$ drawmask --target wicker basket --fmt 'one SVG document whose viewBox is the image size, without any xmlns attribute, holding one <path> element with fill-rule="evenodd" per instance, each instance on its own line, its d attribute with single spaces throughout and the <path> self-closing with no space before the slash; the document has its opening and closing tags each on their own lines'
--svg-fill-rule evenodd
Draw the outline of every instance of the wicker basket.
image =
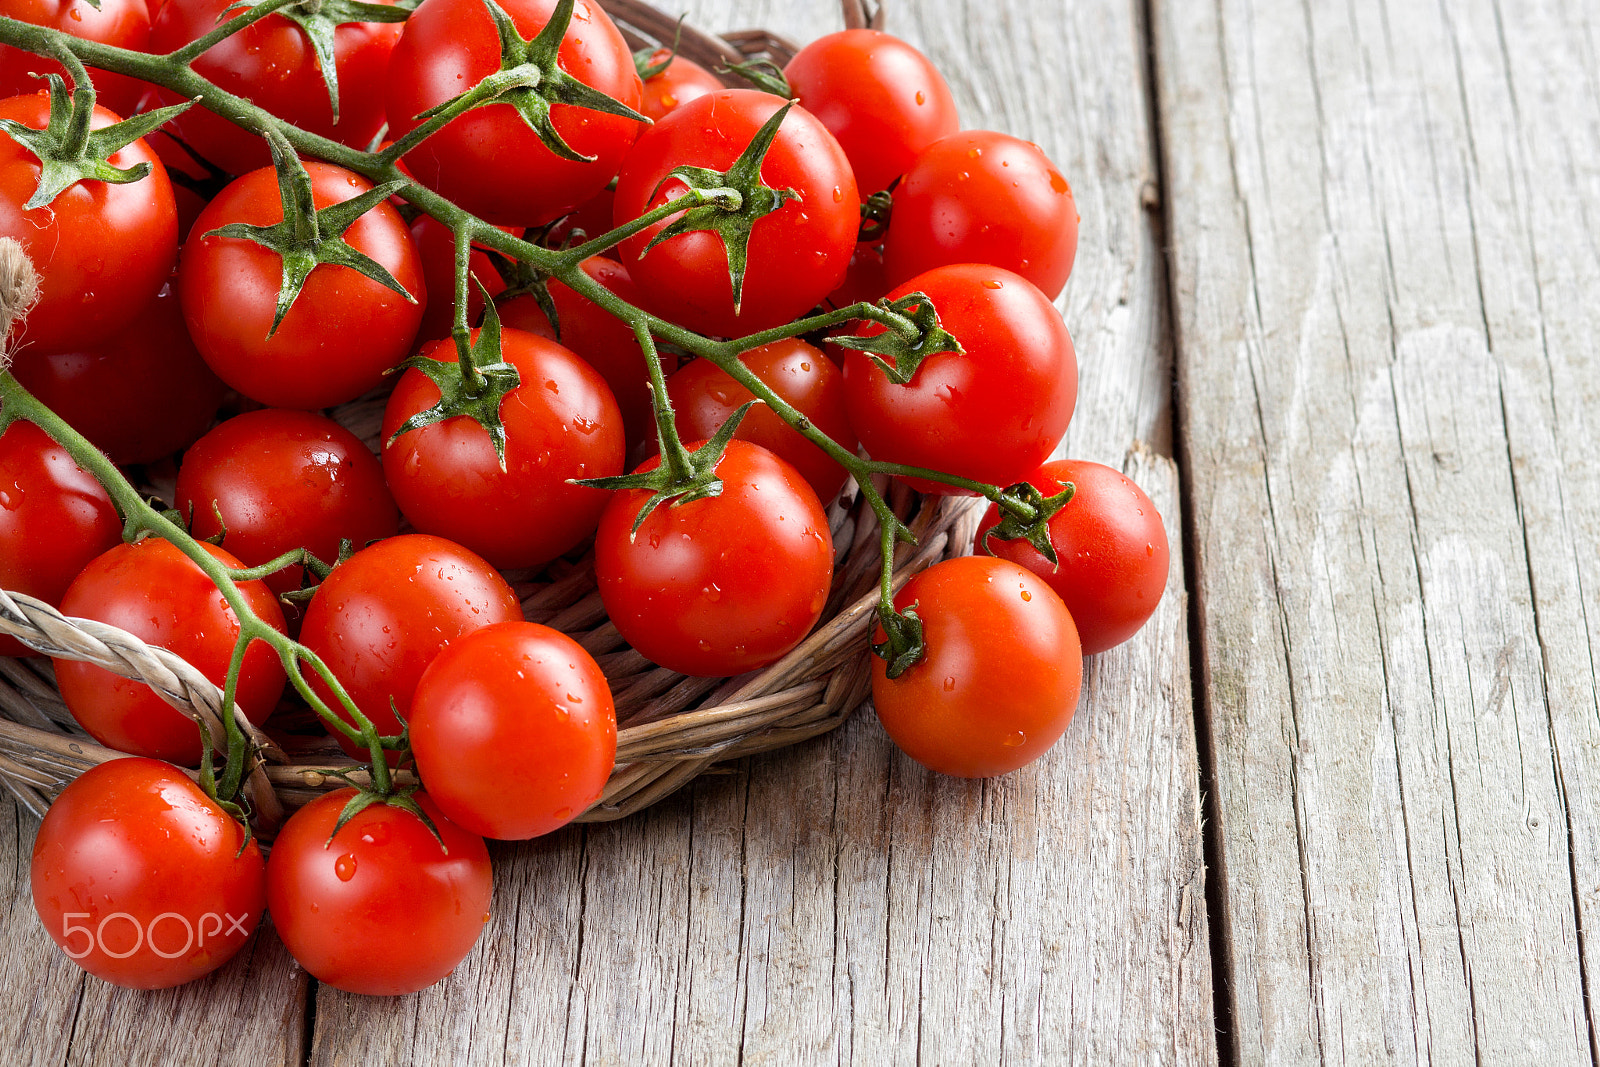
<svg viewBox="0 0 1600 1067">
<path fill-rule="evenodd" d="M 577 821 L 605 821 L 625 817 L 665 797 L 718 762 L 792 745 L 835 729 L 863 702 L 870 688 L 868 633 L 875 620 L 879 550 L 876 517 L 849 485 L 829 510 L 837 556 L 833 590 L 818 628 L 783 660 L 760 672 L 732 679 L 687 677 L 655 666 L 627 646 L 603 612 L 589 559 L 558 561 L 536 574 L 509 574 L 528 619 L 567 631 L 595 656 L 613 688 L 619 724 L 616 764 L 603 796 Z M 77 726 L 56 690 L 50 659 L 0 659 L 0 780 L 28 810 L 40 815 L 60 789 L 89 767 L 124 755 L 97 745 Z M 0 591 L 0 631 L 52 657 L 92 662 L 122 676 L 144 680 L 171 705 L 209 721 L 213 738 L 220 738 L 221 691 L 181 658 L 108 625 L 67 617 L 32 598 Z M 263 832 L 269 836 L 284 812 L 343 784 L 326 771 L 354 767 L 325 733 L 264 733 L 249 726 L 262 756 L 246 786 Z M 899 546 L 896 583 L 943 557 L 961 554 L 971 543 L 983 501 L 959 497 L 920 497 L 898 485 L 888 488 L 890 503 L 918 537 L 918 546 Z M 762 30 L 713 37 L 684 26 L 679 51 L 707 66 L 763 57 L 783 65 L 795 46 Z M 604 0 L 633 48 L 672 41 L 677 21 L 635 0 Z M 377 441 L 382 398 L 349 404 L 335 415 L 371 445 Z M 845 0 L 846 24 L 877 26 L 882 8 L 869 15 L 861 0 Z M 279 714 L 306 724 L 311 712 L 285 706 Z"/>
</svg>

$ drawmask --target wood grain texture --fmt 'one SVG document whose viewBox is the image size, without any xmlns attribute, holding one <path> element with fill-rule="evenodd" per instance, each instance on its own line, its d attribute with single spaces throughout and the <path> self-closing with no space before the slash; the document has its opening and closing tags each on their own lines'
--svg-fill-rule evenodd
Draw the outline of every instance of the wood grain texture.
<svg viewBox="0 0 1600 1067">
<path fill-rule="evenodd" d="M 1575 897 L 1591 908 L 1596 891 L 1593 600 L 1597 494 L 1584 426 L 1596 410 L 1592 207 L 1600 156 L 1592 4 L 1549 2 L 1504 7 L 1487 0 L 1428 4 L 1155 0 L 1155 39 L 1170 216 L 1183 447 L 1191 481 L 1204 688 L 1220 810 L 1234 1049 L 1240 1062 L 1592 1062 L 1593 1042 Z"/>
<path fill-rule="evenodd" d="M 1063 742 L 1038 766 L 990 783 L 938 779 L 898 755 L 869 711 L 821 741 L 737 763 L 638 817 L 613 825 L 572 828 L 544 841 L 496 849 L 498 903 L 480 948 L 436 989 L 389 1003 L 318 989 L 312 1062 L 866 1063 L 1077 1062 L 1212 1063 L 1215 1051 L 1183 578 L 1175 565 L 1166 599 L 1154 622 L 1130 645 L 1089 661 L 1083 705 Z M 1179 544 L 1176 472 L 1172 464 L 1165 280 L 1153 211 L 1154 174 L 1138 4 L 1107 0 L 1055 6 L 943 1 L 895 4 L 889 28 L 924 48 L 951 77 L 966 126 L 999 128 L 1038 141 L 1071 179 L 1084 216 L 1077 265 L 1063 302 L 1079 350 L 1082 388 L 1070 451 L 1124 468 L 1151 493 Z M 705 28 L 765 27 L 803 41 L 840 26 L 834 5 L 707 0 L 689 6 L 689 18 Z"/>
</svg>

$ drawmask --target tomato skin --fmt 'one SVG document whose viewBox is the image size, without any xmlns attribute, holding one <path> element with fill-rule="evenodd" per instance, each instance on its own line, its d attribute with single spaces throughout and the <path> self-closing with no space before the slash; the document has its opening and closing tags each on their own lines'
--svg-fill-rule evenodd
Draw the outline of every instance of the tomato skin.
<svg viewBox="0 0 1600 1067">
<path fill-rule="evenodd" d="M 1065 433 L 1076 402 L 1077 370 L 1074 346 L 1058 311 L 1030 282 L 1001 268 L 974 263 L 936 268 L 891 290 L 891 301 L 920 290 L 933 300 L 944 328 L 957 338 L 965 352 L 936 352 L 924 360 L 908 384 L 897 385 L 864 353 L 850 351 L 844 364 L 847 412 L 862 444 L 874 459 L 924 467 L 1004 486 L 1019 482 L 1046 460 Z M 950 488 L 922 479 L 905 479 L 921 491 L 951 492 Z M 860 332 L 864 335 L 881 333 L 882 327 L 870 322 Z"/>
<path fill-rule="evenodd" d="M 395 996 L 422 990 L 448 975 L 471 950 L 486 923 L 492 895 L 492 870 L 484 840 L 452 823 L 424 791 L 412 796 L 436 826 L 444 846 L 414 814 L 379 803 L 371 804 L 333 834 L 338 816 L 356 791 L 347 788 L 321 796 L 291 816 L 276 838 L 266 869 L 267 902 L 278 934 L 297 962 L 320 981 L 350 993 Z"/>
<path fill-rule="evenodd" d="M 721 495 L 654 509 L 633 538 L 630 530 L 649 493 L 640 489 L 616 492 L 606 509 L 596 535 L 595 570 L 601 597 L 612 622 L 633 647 L 655 663 L 684 674 L 706 676 L 738 674 L 774 663 L 802 640 L 822 614 L 832 576 L 833 552 L 829 525 L 815 494 L 795 469 L 756 444 L 733 440 L 715 470 L 724 486 Z M 660 463 L 654 456 L 638 469 L 650 470 Z"/>
<path fill-rule="evenodd" d="M 75 576 L 92 560 L 121 542 L 122 522 L 107 492 L 40 428 L 31 423 L 17 421 L 0 433 L 0 589 L 33 596 L 57 607 Z M 39 655 L 12 638 L 0 636 L 0 656 L 32 656 Z"/>
<path fill-rule="evenodd" d="M 281 257 L 248 240 L 204 235 L 231 222 L 271 226 L 284 220 L 275 172 L 267 168 L 249 173 L 227 186 L 203 211 L 183 249 L 179 270 L 179 291 L 186 322 L 198 350 L 220 378 L 246 396 L 268 406 L 313 409 L 329 407 L 352 400 L 381 383 L 386 372 L 407 355 L 421 320 L 427 295 L 418 254 L 403 220 L 387 202 L 376 205 L 345 231 L 344 240 L 385 267 L 418 302 L 412 303 L 379 283 L 343 266 L 324 264 L 314 270 L 276 332 L 269 337 L 281 278 Z M 366 180 L 342 168 L 306 160 L 317 208 L 349 200 L 372 188 Z"/>
<path fill-rule="evenodd" d="M 536 225 L 555 219 L 605 188 L 638 135 L 642 124 L 634 120 L 561 104 L 551 106 L 551 123 L 575 153 L 596 158 L 577 162 L 554 156 L 510 105 L 494 104 L 463 114 L 408 154 L 405 162 L 419 181 L 486 220 L 497 224 Z M 391 137 L 398 139 L 420 124 L 416 115 L 453 97 L 500 69 L 500 44 L 492 19 L 480 0 L 431 0 L 411 16 L 390 60 L 386 98 Z M 637 111 L 643 90 L 626 41 L 597 3 L 578 4 L 559 49 L 558 62 L 562 70 Z M 505 0 L 501 5 L 525 39 L 532 39 L 549 20 L 557 0 Z"/>
<path fill-rule="evenodd" d="M 457 417 L 392 437 L 410 417 L 431 407 L 439 398 L 439 388 L 418 369 L 407 370 L 388 401 L 382 428 L 384 472 L 402 512 L 419 531 L 451 538 L 504 570 L 543 564 L 577 545 L 592 532 L 607 501 L 606 491 L 569 483 L 571 479 L 613 476 L 623 471 L 625 445 L 620 412 L 604 380 L 589 365 L 555 342 L 514 329 L 502 330 L 503 356 L 519 371 L 522 383 L 503 398 L 499 412 L 506 431 L 506 467 L 503 471 L 487 430 L 471 418 Z M 438 342 L 424 349 L 423 356 L 455 363 L 458 355 L 452 342 Z"/>
<path fill-rule="evenodd" d="M 749 350 L 739 356 L 742 363 L 784 400 L 800 411 L 822 432 L 853 453 L 858 443 L 846 417 L 842 373 L 818 349 L 796 337 Z M 708 359 L 695 360 L 672 375 L 667 384 L 679 435 L 684 439 L 709 438 L 743 405 L 754 399 L 754 395 Z M 844 467 L 807 439 L 762 402 L 748 412 L 734 436 L 766 448 L 796 468 L 824 503 L 831 502 L 849 477 Z"/>
<path fill-rule="evenodd" d="M 152 17 L 144 0 L 100 0 L 98 9 L 85 0 L 5 0 L 0 3 L 0 14 L 26 23 L 48 27 L 82 39 L 137 51 L 149 51 Z M 51 72 L 61 76 L 70 90 L 75 84 L 60 62 L 0 44 L 0 97 L 34 93 L 44 84 L 40 77 Z M 120 115 L 131 114 L 147 87 L 140 80 L 91 67 L 87 70 L 96 90 L 96 102 Z"/>
<path fill-rule="evenodd" d="M 800 50 L 783 70 L 795 96 L 833 133 L 848 157 L 863 195 L 888 188 L 929 144 L 960 130 L 956 104 L 943 76 L 919 50 L 904 41 L 878 30 L 849 29 L 819 37 Z"/>
<path fill-rule="evenodd" d="M 313 49 L 304 31 L 287 18 L 273 14 L 211 47 L 191 64 L 197 74 L 305 130 L 355 148 L 366 148 L 381 129 L 385 116 L 381 88 L 389 58 L 403 27 L 397 23 L 345 23 L 334 30 L 334 55 L 340 93 L 340 119 L 335 124 L 327 90 Z M 240 175 L 272 163 L 265 140 L 198 105 L 172 120 L 172 127 L 194 150 L 229 174 Z M 150 33 L 151 50 L 162 54 L 198 39 L 239 11 L 237 0 L 163 0 Z M 163 91 L 160 102 L 171 105 L 182 98 Z M 392 6 L 393 0 L 371 0 Z"/>
<path fill-rule="evenodd" d="M 245 842 L 243 829 L 179 769 L 152 759 L 128 758 L 94 766 L 65 788 L 43 818 L 33 845 L 30 881 L 35 909 L 48 934 L 79 966 L 99 978 L 129 988 L 158 990 L 205 976 L 231 959 L 254 932 L 265 906 L 265 868 L 257 842 Z M 187 950 L 180 949 L 185 922 L 191 935 Z M 133 950 L 134 926 L 139 929 L 139 946 Z"/>
<path fill-rule="evenodd" d="M 985 542 L 985 533 L 999 522 L 998 505 L 990 505 L 975 538 L 975 551 L 1010 560 L 1040 576 L 1060 596 L 1074 619 L 1085 655 L 1103 651 L 1130 639 L 1153 614 L 1165 590 L 1170 558 L 1169 545 L 1160 514 L 1144 491 L 1119 471 L 1101 464 L 1080 460 L 1060 460 L 1047 463 L 1027 479 L 1048 496 L 1057 493 L 1069 481 L 1076 487 L 1074 497 L 1048 523 L 1050 538 L 1060 564 L 1055 567 L 1026 540 Z"/>
<path fill-rule="evenodd" d="M 612 772 L 616 750 L 616 716 L 608 682 L 593 657 L 571 638 L 557 630 L 530 622 L 505 622 L 475 631 L 444 649 L 423 674 L 412 702 L 411 737 L 418 768 L 440 809 L 463 829 L 494 839 L 523 840 L 555 831 L 598 800 Z"/>
<path fill-rule="evenodd" d="M 26 348 L 19 354 L 12 371 L 25 387 L 119 465 L 151 463 L 190 445 L 208 429 L 226 393 L 226 387 L 202 360 L 189 337 L 174 285 L 164 287 L 126 329 L 86 350 L 51 353 Z"/>
<path fill-rule="evenodd" d="M 292 549 L 306 547 L 323 563 L 335 562 L 342 538 L 359 547 L 397 532 L 400 516 L 386 485 L 379 460 L 354 434 L 332 420 L 306 411 L 264 409 L 235 416 L 208 432 L 185 455 L 178 474 L 175 504 L 197 538 L 207 539 L 226 532 L 222 544 L 249 566 L 261 565 Z M 279 594 L 300 588 L 303 568 L 294 565 L 264 579 L 269 587 Z"/>
<path fill-rule="evenodd" d="M 859 229 L 859 197 L 847 157 L 824 126 L 798 105 L 788 112 L 762 164 L 762 183 L 774 189 L 793 189 L 802 197 L 757 220 L 751 229 L 740 311 L 735 313 L 724 242 L 715 232 L 698 231 L 677 235 L 644 253 L 648 242 L 672 220 L 663 220 L 621 243 L 621 259 L 661 315 L 699 333 L 733 338 L 782 324 L 810 310 L 842 282 Z M 645 133 L 622 165 L 615 196 L 616 225 L 624 224 L 687 191 L 683 181 L 666 177 L 675 168 L 686 164 L 725 172 L 740 156 L 765 121 L 784 105 L 782 100 L 763 92 L 730 89 L 708 94 L 683 104 Z"/>
<path fill-rule="evenodd" d="M 223 686 L 240 624 L 205 573 L 167 541 L 152 537 L 133 544 L 119 544 L 87 565 L 69 587 L 60 604 L 64 614 L 111 624 L 182 657 L 218 686 Z M 105 747 L 188 766 L 198 766 L 201 756 L 200 734 L 194 720 L 166 703 L 141 681 L 122 678 L 86 662 L 56 659 L 54 665 L 62 698 L 80 725 Z M 275 708 L 286 681 L 277 653 L 258 641 L 245 652 L 236 701 L 251 722 L 261 724 Z M 285 619 L 272 592 L 260 581 L 238 583 L 250 607 L 259 618 L 282 633 Z M 204 549 L 229 568 L 243 566 L 230 553 L 206 544 Z"/>
<path fill-rule="evenodd" d="M 499 307 L 502 323 L 559 342 L 599 372 L 614 395 L 622 415 L 626 440 L 630 446 L 656 435 L 647 363 L 633 329 L 560 281 L 552 280 L 547 284 L 562 330 L 559 338 L 532 293 L 517 297 Z M 645 296 L 632 281 L 625 267 L 610 259 L 594 255 L 580 264 L 587 275 L 636 308 L 645 304 Z M 660 353 L 665 373 L 671 374 L 678 361 L 671 353 Z"/>
<path fill-rule="evenodd" d="M 658 121 L 679 106 L 699 97 L 722 90 L 725 86 L 715 74 L 698 63 L 679 55 L 673 57 L 665 69 L 644 82 L 642 101 L 639 110 L 653 121 Z M 666 60 L 670 52 L 666 49 L 657 49 L 650 57 L 648 63 L 654 65 Z"/>
<path fill-rule="evenodd" d="M 40 165 L 36 156 L 8 136 L 0 133 L 0 235 L 19 240 L 39 271 L 40 298 L 14 338 L 43 351 L 62 351 L 95 343 L 130 324 L 168 280 L 177 249 L 177 213 L 170 180 L 161 161 L 141 139 L 110 156 L 111 165 L 127 169 L 148 161 L 152 169 L 144 179 L 124 185 L 82 180 L 62 192 L 50 205 L 32 210 L 22 210 L 39 185 Z M 45 128 L 49 114 L 48 94 L 39 93 L 0 100 L 0 116 L 34 128 Z M 115 114 L 97 106 L 90 123 L 95 130 L 119 121 Z"/>
<path fill-rule="evenodd" d="M 924 628 L 926 656 L 895 679 L 888 679 L 883 659 L 872 657 L 872 693 L 877 715 L 896 745 L 914 760 L 940 773 L 970 778 L 1002 775 L 1030 763 L 1051 747 L 1070 724 L 1081 690 L 1082 658 L 1074 621 L 1053 591 L 1039 576 L 1006 560 L 970 556 L 946 560 L 913 577 L 894 599 L 899 611 L 914 603 Z M 884 640 L 881 626 L 872 640 Z"/>
<path fill-rule="evenodd" d="M 408 715 L 415 687 L 425 668 L 445 645 L 482 626 L 522 618 L 521 606 L 510 586 L 484 559 L 450 541 L 427 535 L 406 534 L 381 541 L 353 554 L 322 583 L 307 610 L 299 639 L 337 676 L 356 705 L 386 736 L 401 732 L 390 701 L 403 717 Z M 313 690 L 350 722 L 318 676 L 305 671 Z M 354 759 L 367 761 L 369 752 L 330 729 L 343 750 Z"/>
<path fill-rule="evenodd" d="M 885 245 L 885 266 L 890 283 L 898 287 L 906 280 L 938 266 L 959 263 L 990 263 L 1027 277 L 1051 300 L 1059 296 L 1071 271 L 1076 253 L 1079 216 L 1069 184 L 1038 146 L 1003 133 L 977 130 L 958 133 L 935 142 L 918 156 L 895 191 L 893 213 Z"/>
</svg>

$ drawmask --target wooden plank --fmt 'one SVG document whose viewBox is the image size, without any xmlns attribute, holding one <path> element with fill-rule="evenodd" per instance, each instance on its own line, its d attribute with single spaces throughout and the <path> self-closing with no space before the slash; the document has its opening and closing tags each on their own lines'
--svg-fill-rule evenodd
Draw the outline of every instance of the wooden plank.
<svg viewBox="0 0 1600 1067">
<path fill-rule="evenodd" d="M 1556 412 L 1593 401 L 1592 345 L 1550 341 L 1589 324 L 1589 309 L 1532 301 L 1546 240 L 1592 271 L 1593 246 L 1573 218 L 1530 217 L 1528 204 L 1592 195 L 1597 107 L 1580 5 L 1534 4 L 1502 15 L 1494 4 L 1156 2 L 1154 31 L 1171 226 L 1182 433 L 1191 485 L 1207 721 L 1216 758 L 1234 1050 L 1239 1062 L 1591 1062 L 1592 1048 L 1571 880 L 1574 865 L 1595 885 L 1592 834 L 1574 862 L 1567 842 L 1594 825 L 1582 785 L 1592 778 L 1594 714 L 1588 631 L 1570 591 L 1536 602 L 1529 567 L 1556 585 L 1571 579 L 1582 515 L 1562 512 L 1562 485 L 1530 500 L 1528 461 L 1583 440 Z M 1556 632 L 1564 665 L 1584 680 L 1548 689 Z M 1534 163 L 1531 143 L 1565 151 L 1566 175 Z M 1556 404 L 1556 368 L 1590 384 Z M 1533 550 L 1552 526 L 1566 532 Z"/>
<path fill-rule="evenodd" d="M 1065 740 L 1038 766 L 986 784 L 937 779 L 897 754 L 869 712 L 826 739 L 746 761 L 623 824 L 566 830 L 552 840 L 496 849 L 498 902 L 483 945 L 438 988 L 391 1002 L 318 991 L 313 1062 L 880 1062 L 1055 1061 L 1213 1062 L 1215 1054 L 1183 577 L 1177 565 L 1157 619 L 1130 645 L 1090 661 L 1083 705 Z M 1153 212 L 1154 175 L 1138 2 L 1110 0 L 1055 6 L 945 0 L 892 6 L 890 28 L 923 47 L 951 77 L 966 126 L 1000 128 L 1038 141 L 1072 179 L 1083 215 L 1078 263 L 1063 303 L 1080 352 L 1082 391 L 1070 442 L 1073 454 L 1125 467 L 1151 493 L 1179 544 L 1177 488 L 1171 449 L 1165 279 Z M 804 41 L 840 25 L 831 6 L 703 0 L 688 7 L 694 24 L 717 29 L 760 25 Z"/>
</svg>

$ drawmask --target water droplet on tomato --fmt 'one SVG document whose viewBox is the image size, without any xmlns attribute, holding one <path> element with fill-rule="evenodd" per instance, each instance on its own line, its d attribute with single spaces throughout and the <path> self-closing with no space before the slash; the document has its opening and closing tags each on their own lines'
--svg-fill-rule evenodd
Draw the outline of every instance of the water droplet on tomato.
<svg viewBox="0 0 1600 1067">
<path fill-rule="evenodd" d="M 356 872 L 357 864 L 356 858 L 350 854 L 345 854 L 337 859 L 334 868 L 336 876 L 343 882 L 348 882 L 353 878 Z"/>
<path fill-rule="evenodd" d="M 1049 173 L 1050 184 L 1053 191 L 1058 194 L 1070 193 L 1070 189 L 1069 185 L 1062 175 L 1052 169 Z"/>
<path fill-rule="evenodd" d="M 555 393 L 559 393 L 559 386 L 556 380 L 552 379 L 547 379 L 544 384 L 547 389 Z"/>
<path fill-rule="evenodd" d="M 1026 735 L 1021 731 L 1015 731 L 1003 739 L 1003 744 L 1007 747 L 1019 747 L 1026 743 Z"/>
<path fill-rule="evenodd" d="M 75 7 L 68 11 L 69 16 L 74 22 L 82 22 L 82 13 Z"/>
<path fill-rule="evenodd" d="M 17 510 L 22 504 L 26 493 L 19 484 L 15 484 L 9 489 L 0 489 L 0 507 L 9 510 Z"/>
<path fill-rule="evenodd" d="M 1153 556 L 1155 551 L 1153 543 L 1147 543 L 1146 549 L 1149 556 Z"/>
<path fill-rule="evenodd" d="M 969 149 L 967 154 L 969 158 L 976 159 L 982 157 L 982 149 L 978 147 L 974 147 Z"/>
<path fill-rule="evenodd" d="M 722 594 L 722 590 L 713 582 L 702 589 L 702 594 L 710 601 L 715 602 L 720 601 Z"/>
<path fill-rule="evenodd" d="M 574 814 L 572 807 L 563 807 L 556 810 L 553 814 L 554 818 L 563 822 L 570 820 Z"/>
<path fill-rule="evenodd" d="M 985 289 L 998 290 L 1003 288 L 1003 283 L 996 279 L 987 279 L 981 283 Z"/>
<path fill-rule="evenodd" d="M 570 717 L 570 712 L 568 708 L 560 704 L 556 704 L 553 709 L 555 717 L 558 722 L 566 722 Z"/>
<path fill-rule="evenodd" d="M 839 204 L 844 199 L 841 187 L 837 186 L 833 187 L 832 193 L 834 202 Z"/>
<path fill-rule="evenodd" d="M 924 91 L 918 90 L 915 94 L 915 103 L 920 106 L 926 104 L 926 95 Z"/>
<path fill-rule="evenodd" d="M 569 693 L 565 693 L 565 698 L 569 701 L 575 704 L 582 704 L 584 699 L 579 696 Z"/>
<path fill-rule="evenodd" d="M 1032 596 L 1030 592 L 1024 589 L 1021 593 L 1021 599 L 1025 602 L 1031 602 Z"/>
<path fill-rule="evenodd" d="M 948 692 L 956 690 L 956 680 L 954 676 L 947 676 L 943 681 L 943 689 Z"/>
<path fill-rule="evenodd" d="M 963 171 L 958 173 L 957 177 L 959 181 L 967 181 L 970 177 L 970 172 Z"/>
</svg>

